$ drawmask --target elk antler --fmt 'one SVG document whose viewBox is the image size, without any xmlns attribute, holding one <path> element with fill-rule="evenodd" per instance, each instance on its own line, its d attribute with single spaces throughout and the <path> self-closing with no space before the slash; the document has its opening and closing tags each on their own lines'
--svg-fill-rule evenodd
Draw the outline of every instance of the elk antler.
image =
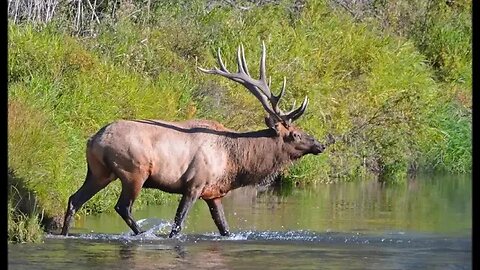
<svg viewBox="0 0 480 270">
<path fill-rule="evenodd" d="M 214 67 L 214 69 L 205 69 L 198 67 L 199 70 L 205 73 L 220 75 L 241 84 L 249 90 L 261 103 L 264 108 L 276 122 L 281 122 L 287 126 L 292 122 L 299 118 L 305 111 L 308 104 L 308 98 L 306 97 L 300 107 L 285 113 L 278 107 L 279 102 L 285 92 L 286 84 L 286 78 L 284 77 L 282 89 L 278 95 L 275 95 L 270 91 L 271 77 L 267 84 L 266 77 L 266 67 L 265 69 L 266 54 L 265 43 L 262 41 L 262 53 L 260 63 L 260 77 L 258 80 L 251 77 L 249 73 L 245 57 L 243 45 L 239 45 L 237 52 L 237 58 L 238 72 L 234 73 L 229 72 L 222 60 L 220 51 L 220 47 L 217 52 L 217 60 L 220 68 Z"/>
</svg>

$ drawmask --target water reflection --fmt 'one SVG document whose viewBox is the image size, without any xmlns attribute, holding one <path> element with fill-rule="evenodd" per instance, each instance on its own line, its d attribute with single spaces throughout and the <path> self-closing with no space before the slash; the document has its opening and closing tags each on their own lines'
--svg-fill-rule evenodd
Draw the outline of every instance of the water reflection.
<svg viewBox="0 0 480 270">
<path fill-rule="evenodd" d="M 465 237 L 453 237 L 399 234 L 386 234 L 377 236 L 359 233 L 313 233 L 299 232 L 241 232 L 242 236 L 225 240 L 207 235 L 190 235 L 181 240 L 175 240 L 162 238 L 143 240 L 135 236 L 112 235 L 97 241 L 81 234 L 77 238 L 49 237 L 43 245 L 15 245 L 9 249 L 9 268 L 14 269 L 58 269 L 67 267 L 71 269 L 243 269 L 279 268 L 284 269 L 429 269 L 471 269 L 471 240 Z"/>
<path fill-rule="evenodd" d="M 282 191 L 269 190 L 255 196 L 253 207 L 266 208 L 276 213 L 272 216 L 276 222 L 284 223 L 280 220 L 277 221 L 275 217 L 286 215 L 291 219 L 301 224 L 307 229 L 317 230 L 350 231 L 410 231 L 456 233 L 468 233 L 471 228 L 471 180 L 469 176 L 431 176 L 429 177 L 418 177 L 404 184 L 396 185 L 388 185 L 372 181 L 352 183 L 341 183 L 329 185 L 323 185 L 305 190 L 291 189 L 289 193 Z M 288 228 L 299 228 L 293 224 L 287 222 Z"/>
<path fill-rule="evenodd" d="M 157 243 L 147 244 L 126 244 L 114 245 L 102 243 L 95 243 L 102 249 L 94 249 L 82 254 L 77 252 L 77 256 L 87 259 L 82 261 L 82 265 L 87 266 L 94 266 L 100 269 L 110 268 L 115 265 L 115 268 L 124 269 L 231 269 L 228 261 L 223 254 L 224 246 L 220 243 L 203 243 L 196 246 L 191 246 L 190 244 L 178 243 L 161 244 Z M 81 240 L 80 243 L 85 244 Z"/>
<path fill-rule="evenodd" d="M 258 190 L 253 188 L 242 188 L 231 193 L 223 200 L 226 216 L 232 232 L 250 230 L 266 230 L 285 231 L 289 230 L 334 231 L 347 232 L 351 231 L 372 232 L 405 231 L 435 233 L 469 234 L 471 229 L 471 180 L 469 176 L 440 176 L 436 177 L 419 177 L 402 185 L 387 185 L 372 181 L 362 181 L 350 183 L 340 183 L 303 188 Z M 71 231 L 75 233 L 120 233 L 129 231 L 123 220 L 115 212 L 111 213 L 85 217 L 76 221 Z M 183 232 L 187 234 L 217 231 L 204 202 L 199 200 L 193 207 L 186 219 L 186 226 Z M 148 207 L 134 210 L 134 215 L 137 220 L 159 220 L 170 223 L 174 216 L 177 202 L 165 205 Z M 167 234 L 170 228 L 166 226 L 158 229 L 157 234 Z M 144 229 L 149 229 L 151 225 L 144 224 Z"/>
<path fill-rule="evenodd" d="M 43 244 L 9 245 L 9 268 L 14 269 L 170 269 L 258 269 L 266 268 L 309 269 L 471 269 L 471 176 L 438 176 L 432 177 L 420 177 L 402 185 L 386 185 L 371 181 L 322 185 L 315 187 L 282 189 L 240 189 L 228 195 L 224 202 L 225 212 L 233 234 L 228 239 L 219 235 L 204 202 L 198 201 L 187 217 L 185 229 L 178 239 L 166 239 L 176 208 L 176 203 L 134 210 L 134 215 L 148 233 L 141 236 L 132 236 L 130 230 L 116 213 L 85 217 L 76 221 L 69 237 L 50 235 Z"/>
</svg>

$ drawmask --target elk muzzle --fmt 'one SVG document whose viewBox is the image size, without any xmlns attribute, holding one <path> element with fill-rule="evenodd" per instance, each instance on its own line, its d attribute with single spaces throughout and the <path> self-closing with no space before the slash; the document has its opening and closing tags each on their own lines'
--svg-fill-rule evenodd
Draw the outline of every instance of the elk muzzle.
<svg viewBox="0 0 480 270">
<path fill-rule="evenodd" d="M 311 149 L 312 149 L 311 152 L 312 154 L 317 155 L 323 152 L 324 152 L 325 148 L 326 148 L 324 144 L 322 144 L 316 140 L 315 140 L 313 145 Z"/>
</svg>

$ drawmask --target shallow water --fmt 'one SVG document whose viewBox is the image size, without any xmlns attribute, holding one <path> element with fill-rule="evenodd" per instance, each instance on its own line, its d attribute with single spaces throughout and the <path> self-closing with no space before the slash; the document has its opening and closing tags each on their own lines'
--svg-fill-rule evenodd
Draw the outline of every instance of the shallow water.
<svg viewBox="0 0 480 270">
<path fill-rule="evenodd" d="M 48 234 L 44 244 L 21 244 L 9 245 L 9 268 L 14 269 L 102 269 L 106 268 L 123 269 L 256 269 L 262 268 L 289 269 L 471 269 L 471 180 L 469 176 L 441 176 L 435 177 L 419 177 L 405 185 L 387 186 L 372 182 L 361 182 L 321 185 L 315 187 L 260 191 L 252 188 L 237 189 L 224 199 L 225 211 L 233 235 L 229 237 L 219 236 L 205 203 L 199 200 L 188 215 L 184 229 L 177 239 L 167 239 L 177 203 L 134 210 L 134 216 L 147 233 L 134 237 L 124 221 L 115 213 L 84 217 L 74 222 L 69 237 Z"/>
</svg>

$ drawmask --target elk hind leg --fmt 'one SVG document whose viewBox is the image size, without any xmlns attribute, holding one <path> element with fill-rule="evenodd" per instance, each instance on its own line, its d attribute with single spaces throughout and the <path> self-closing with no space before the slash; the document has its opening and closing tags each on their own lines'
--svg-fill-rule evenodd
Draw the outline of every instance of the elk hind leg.
<svg viewBox="0 0 480 270">
<path fill-rule="evenodd" d="M 90 199 L 97 193 L 102 189 L 106 187 L 115 177 L 114 175 L 110 173 L 103 176 L 94 176 L 89 166 L 86 175 L 85 181 L 81 187 L 74 194 L 70 196 L 67 207 L 64 219 L 64 222 L 61 234 L 67 236 L 70 225 L 72 216 Z"/>
</svg>

